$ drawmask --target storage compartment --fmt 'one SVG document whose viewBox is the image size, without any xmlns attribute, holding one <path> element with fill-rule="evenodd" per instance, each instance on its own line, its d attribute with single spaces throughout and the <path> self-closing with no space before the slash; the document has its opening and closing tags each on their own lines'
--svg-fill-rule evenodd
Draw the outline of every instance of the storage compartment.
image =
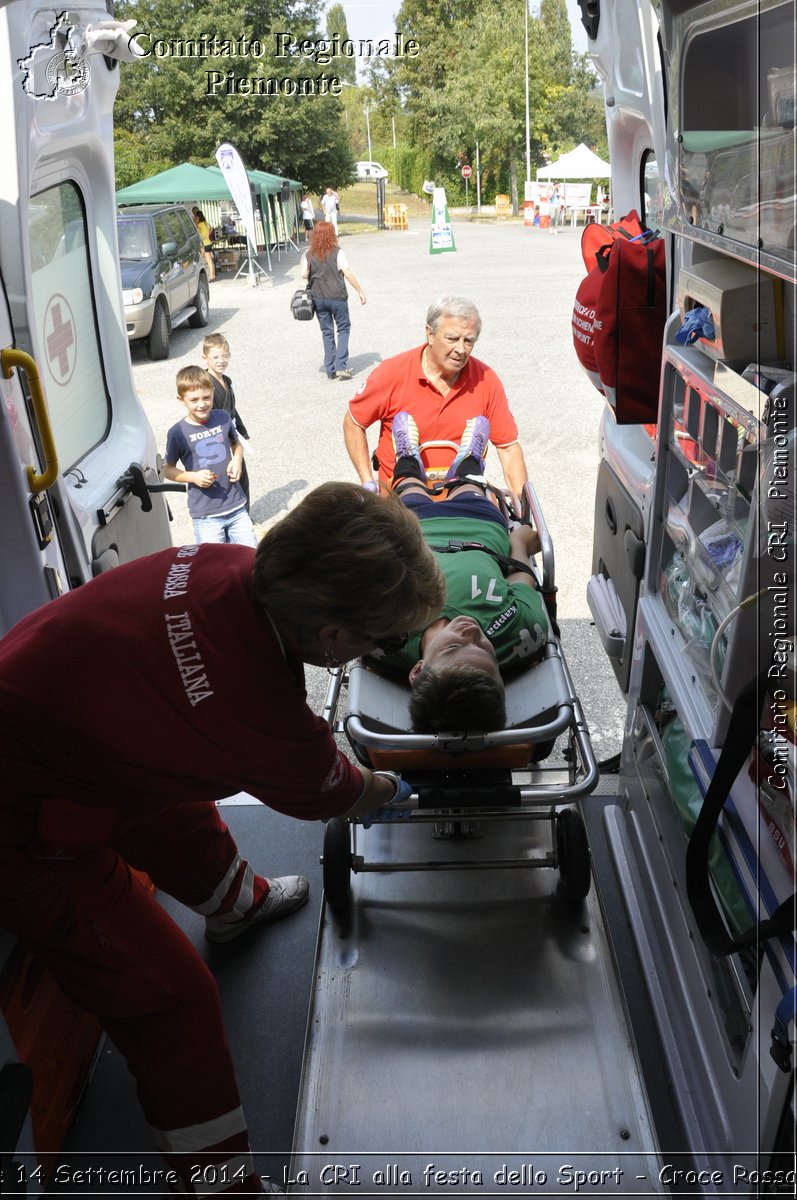
<svg viewBox="0 0 797 1200">
<path fill-rule="evenodd" d="M 643 686 L 632 724 L 631 738 L 635 768 L 650 808 L 663 858 L 655 851 L 650 860 L 659 887 L 665 891 L 674 885 L 690 924 L 693 919 L 686 899 L 685 862 L 688 841 L 703 802 L 702 794 L 690 765 L 691 735 L 670 690 L 651 646 L 644 647 Z M 752 1000 L 757 981 L 758 959 L 755 947 L 728 958 L 718 959 L 707 953 L 700 955 L 705 984 L 726 1037 L 728 1051 L 737 1064 L 743 1057 L 749 1041 Z M 708 866 L 725 919 L 734 933 L 748 929 L 752 919 L 749 905 L 741 889 L 723 837 L 714 836 Z"/>
<path fill-rule="evenodd" d="M 789 262 L 793 270 L 795 239 L 794 185 L 795 171 L 795 141 L 794 137 L 795 85 L 794 11 L 792 3 L 768 6 L 757 3 L 739 3 L 731 13 L 723 0 L 710 0 L 676 20 L 679 35 L 673 48 L 680 86 L 674 100 L 674 126 L 677 130 L 678 181 L 683 219 L 687 224 Z"/>
<path fill-rule="evenodd" d="M 679 649 L 710 710 L 717 710 L 719 695 L 717 683 L 721 677 L 730 635 L 737 626 L 718 636 L 720 623 L 730 615 L 749 590 L 753 553 L 747 555 L 760 423 L 754 415 L 717 386 L 718 378 L 758 405 L 764 396 L 723 364 L 715 364 L 695 347 L 682 351 L 668 347 L 664 389 L 665 401 L 660 431 L 666 468 L 661 497 L 663 527 L 654 551 L 649 587 L 660 594 Z"/>
<path fill-rule="evenodd" d="M 679 273 L 677 303 L 683 315 L 695 307 L 705 307 L 711 312 L 715 335 L 713 339 L 701 338 L 697 341 L 704 353 L 715 359 L 741 362 L 774 360 L 780 357 L 777 336 L 774 280 L 760 274 L 753 268 L 732 259 L 718 258 L 701 262 Z"/>
<path fill-rule="evenodd" d="M 618 611 L 615 620 L 607 619 L 614 629 L 598 627 L 605 645 L 611 644 L 610 659 L 620 687 L 627 691 L 631 661 L 631 640 L 624 631 L 633 630 L 640 585 L 644 570 L 645 549 L 643 516 L 641 511 L 605 460 L 600 466 L 596 495 L 592 570 L 593 577 L 600 576 L 606 580 L 605 584 L 589 583 L 590 610 L 595 614 L 594 604 L 603 612 L 599 599 L 599 590 L 611 588 L 611 608 Z"/>
</svg>

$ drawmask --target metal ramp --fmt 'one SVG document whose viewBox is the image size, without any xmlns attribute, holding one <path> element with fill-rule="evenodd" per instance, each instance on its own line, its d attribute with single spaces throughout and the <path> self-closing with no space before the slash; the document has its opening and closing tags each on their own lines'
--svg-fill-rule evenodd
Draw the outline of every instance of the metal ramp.
<svg viewBox="0 0 797 1200">
<path fill-rule="evenodd" d="M 289 1184 L 291 1196 L 501 1194 L 514 1191 L 556 1194 L 563 1188 L 603 1194 L 659 1195 L 657 1141 L 598 900 L 593 891 L 582 905 L 568 908 L 556 895 L 556 871 L 483 869 L 470 872 L 428 871 L 353 875 L 354 923 L 350 937 L 340 939 L 326 910 L 322 920 Z M 490 860 L 508 852 L 535 857 L 548 834 L 537 822 L 485 822 L 480 839 L 467 842 L 474 859 Z M 432 826 L 381 825 L 362 832 L 368 859 L 386 862 L 428 852 Z M 463 842 L 434 841 L 435 857 L 462 858 Z"/>
</svg>

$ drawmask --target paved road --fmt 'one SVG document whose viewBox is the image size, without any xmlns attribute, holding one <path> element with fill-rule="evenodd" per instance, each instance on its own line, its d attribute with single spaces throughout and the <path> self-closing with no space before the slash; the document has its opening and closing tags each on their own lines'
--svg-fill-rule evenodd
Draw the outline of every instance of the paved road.
<svg viewBox="0 0 797 1200">
<path fill-rule="evenodd" d="M 454 221 L 456 253 L 429 255 L 429 226 L 415 222 L 407 232 L 374 231 L 349 236 L 341 229 L 341 242 L 369 298 L 364 308 L 352 297 L 351 382 L 328 381 L 323 371 L 321 338 L 317 322 L 295 323 L 288 306 L 297 283 L 300 255 L 293 249 L 273 262 L 272 278 L 255 288 L 243 277 L 221 276 L 211 287 L 211 323 L 205 332 L 186 327 L 175 332 L 170 360 L 152 364 L 140 345 L 132 349 L 135 382 L 163 453 L 167 429 L 180 415 L 173 382 L 177 368 L 200 361 L 202 334 L 218 329 L 228 337 L 232 352 L 230 369 L 240 409 L 252 438 L 248 459 L 255 521 L 267 527 L 324 479 L 356 479 L 343 446 L 341 425 L 347 402 L 359 382 L 377 362 L 422 341 L 425 312 L 430 302 L 447 292 L 468 295 L 478 304 L 485 325 L 475 353 L 501 375 L 520 429 L 523 448 L 554 541 L 564 646 L 585 709 L 599 760 L 618 750 L 621 741 L 623 705 L 589 617 L 584 590 L 591 571 L 592 529 L 601 399 L 581 370 L 572 348 L 570 322 L 575 291 L 584 273 L 579 247 L 580 233 L 566 228 L 557 235 L 511 223 Z M 184 499 L 175 495 L 173 534 L 176 543 L 193 540 Z M 491 449 L 487 474 L 500 481 L 497 457 Z M 311 696 L 319 695 L 320 680 L 312 679 Z"/>
</svg>

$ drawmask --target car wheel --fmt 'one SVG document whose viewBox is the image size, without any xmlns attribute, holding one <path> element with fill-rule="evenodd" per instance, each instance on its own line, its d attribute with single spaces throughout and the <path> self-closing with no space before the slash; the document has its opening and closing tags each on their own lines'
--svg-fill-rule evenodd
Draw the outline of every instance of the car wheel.
<svg viewBox="0 0 797 1200">
<path fill-rule="evenodd" d="M 152 329 L 146 340 L 146 347 L 149 357 L 155 361 L 167 359 L 169 355 L 170 343 L 170 330 L 169 319 L 164 305 L 160 300 L 156 305 L 153 317 Z"/>
<path fill-rule="evenodd" d="M 194 303 L 196 311 L 189 319 L 188 324 L 195 328 L 205 327 L 209 322 L 209 286 L 206 278 L 203 273 L 200 278 Z"/>
</svg>

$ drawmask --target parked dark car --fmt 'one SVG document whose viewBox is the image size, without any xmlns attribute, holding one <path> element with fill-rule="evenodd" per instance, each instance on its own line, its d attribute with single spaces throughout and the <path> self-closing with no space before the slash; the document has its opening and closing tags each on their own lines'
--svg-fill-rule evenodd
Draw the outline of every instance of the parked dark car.
<svg viewBox="0 0 797 1200">
<path fill-rule="evenodd" d="M 118 210 L 117 227 L 125 318 L 128 340 L 133 341 L 143 339 L 150 358 L 160 360 L 168 358 L 172 330 L 184 322 L 198 328 L 206 326 L 209 319 L 209 287 L 202 241 L 186 206 L 171 205 L 144 205 Z"/>
</svg>

